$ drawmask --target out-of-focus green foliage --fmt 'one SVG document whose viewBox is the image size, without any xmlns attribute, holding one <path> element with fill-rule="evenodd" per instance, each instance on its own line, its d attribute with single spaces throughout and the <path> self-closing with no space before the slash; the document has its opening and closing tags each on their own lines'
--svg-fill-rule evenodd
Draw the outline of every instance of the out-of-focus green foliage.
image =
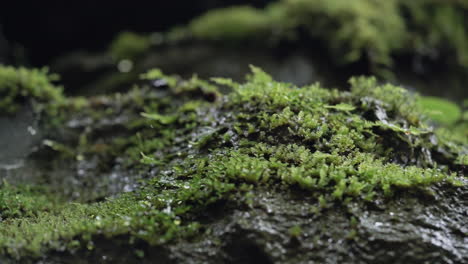
<svg viewBox="0 0 468 264">
<path fill-rule="evenodd" d="M 276 25 L 285 32 L 296 30 L 300 27 L 304 27 L 311 36 L 326 42 L 335 57 L 344 62 L 350 62 L 358 60 L 367 55 L 372 62 L 383 64 L 391 64 L 390 52 L 400 48 L 407 37 L 403 18 L 399 15 L 396 1 L 357 0 L 353 1 L 319 0 L 284 0 L 270 6 L 267 11 L 271 16 Z"/>
<path fill-rule="evenodd" d="M 327 46 L 330 50 L 332 56 L 338 63 L 348 63 L 363 59 L 367 59 L 376 70 L 383 69 L 378 65 L 391 66 L 395 55 L 410 54 L 434 55 L 449 54 L 454 57 L 458 63 L 464 67 L 468 66 L 468 24 L 464 18 L 468 12 L 468 5 L 466 1 L 416 0 L 412 1 L 398 0 L 355 0 L 351 1 L 335 0 L 281 0 L 271 4 L 262 10 L 244 6 L 232 7 L 213 10 L 192 21 L 187 30 L 198 39 L 224 41 L 242 41 L 246 42 L 262 40 L 267 42 L 274 43 L 280 40 L 298 38 L 304 31 L 309 36 Z"/>
<path fill-rule="evenodd" d="M 25 103 L 27 99 L 34 107 L 39 108 L 43 105 L 48 104 L 46 110 L 53 111 L 56 105 L 57 104 L 64 101 L 65 99 L 62 92 L 62 88 L 52 84 L 52 81 L 59 79 L 57 75 L 49 74 L 47 69 L 35 69 L 17 68 L 0 65 L 0 111 L 4 113 L 11 114 L 17 112 Z"/>
<path fill-rule="evenodd" d="M 456 104 L 447 100 L 437 97 L 425 96 L 420 98 L 420 104 L 425 111 L 428 116 L 434 121 L 441 124 L 446 125 L 452 125 L 459 121 L 462 116 L 461 108 Z"/>
<path fill-rule="evenodd" d="M 403 12 L 407 17 L 407 26 L 410 39 L 410 47 L 422 53 L 432 53 L 436 50 L 440 50 L 451 51 L 456 54 L 456 58 L 459 64 L 468 67 L 468 24 L 466 17 L 468 14 L 468 1 L 464 0 L 422 0 L 410 1 L 398 0 Z"/>
<path fill-rule="evenodd" d="M 266 14 L 260 10 L 246 6 L 240 6 L 227 9 L 223 9 L 215 10 L 198 19 L 193 21 L 190 25 L 191 32 L 197 37 L 210 40 L 222 40 L 233 41 L 248 38 L 256 38 L 266 34 L 271 29 L 271 21 L 267 14 Z"/>
<path fill-rule="evenodd" d="M 121 59 L 133 59 L 137 57 L 142 54 L 149 49 L 151 43 L 149 37 L 142 35 L 130 32 L 121 32 L 115 39 L 112 43 L 109 49 L 110 54 L 116 59 L 120 60 Z"/>
</svg>

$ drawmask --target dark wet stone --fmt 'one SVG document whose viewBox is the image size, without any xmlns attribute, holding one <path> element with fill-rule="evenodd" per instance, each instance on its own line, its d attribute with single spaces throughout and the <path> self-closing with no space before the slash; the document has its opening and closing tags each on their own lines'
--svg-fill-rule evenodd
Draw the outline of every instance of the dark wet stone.
<svg viewBox="0 0 468 264">
<path fill-rule="evenodd" d="M 343 207 L 337 206 L 318 213 L 314 211 L 315 202 L 295 192 L 261 189 L 255 190 L 253 203 L 246 207 L 228 203 L 205 213 L 209 221 L 206 234 L 195 242 L 185 242 L 169 246 L 170 254 L 173 263 L 350 263 L 466 263 L 468 259 L 468 217 L 466 209 L 468 205 L 468 187 L 457 189 L 445 186 L 438 186 L 434 188 L 435 195 L 429 197 L 416 193 L 401 192 L 396 200 L 385 201 L 377 207 L 372 204 L 356 203 Z M 290 236 L 289 229 L 294 226 L 299 226 L 301 230 L 299 237 Z M 354 229 L 357 235 L 351 239 L 350 234 Z M 352 218 L 356 219 L 355 227 L 352 222 Z"/>
<path fill-rule="evenodd" d="M 468 217 L 466 209 L 468 205 L 468 187 L 457 188 L 440 185 L 433 188 L 434 194 L 429 196 L 419 193 L 400 192 L 395 200 L 378 201 L 370 203 L 356 202 L 343 206 L 339 205 L 316 212 L 316 202 L 299 191 L 279 189 L 256 188 L 253 192 L 253 200 L 248 203 L 241 198 L 212 206 L 205 211 L 199 220 L 206 225 L 206 233 L 193 241 L 181 241 L 160 247 L 150 247 L 144 244 L 136 244 L 132 249 L 120 250 L 119 239 L 97 239 L 95 243 L 96 250 L 90 252 L 67 254 L 53 254 L 36 263 L 89 263 L 85 261 L 97 261 L 101 263 L 151 263 L 155 261 L 161 263 L 301 263 L 466 263 L 468 259 Z M 145 258 L 141 259 L 135 257 L 133 251 L 138 249 L 144 252 Z M 300 226 L 300 234 L 294 237 L 290 231 L 293 226 Z M 74 262 L 79 257 L 86 262 Z"/>
<path fill-rule="evenodd" d="M 468 261 L 468 186 L 456 188 L 445 185 L 431 187 L 432 193 L 400 190 L 390 199 L 380 199 L 370 202 L 358 201 L 346 204 L 336 203 L 333 207 L 318 209 L 320 205 L 306 193 L 299 190 L 277 187 L 259 187 L 254 189 L 250 198 L 242 196 L 212 205 L 198 215 L 195 220 L 203 224 L 205 233 L 192 240 L 176 241 L 162 246 L 154 247 L 137 241 L 129 246 L 127 236 L 110 238 L 100 237 L 93 239 L 94 249 L 74 252 L 49 252 L 40 259 L 31 263 L 161 263 L 361 263 L 464 263 Z M 140 176 L 137 172 L 122 168 L 119 159 L 107 160 L 97 155 L 77 156 L 73 162 L 65 163 L 44 145 L 32 154 L 31 147 L 37 142 L 24 134 L 13 135 L 13 140 L 7 138 L 11 135 L 5 127 L 24 132 L 35 120 L 30 111 L 18 112 L 17 117 L 0 119 L 2 150 L 15 149 L 1 153 L 4 160 L 12 160 L 29 156 L 28 162 L 24 167 L 44 174 L 36 177 L 34 173 L 22 173 L 30 177 L 24 181 L 30 183 L 40 182 L 46 174 L 51 187 L 62 192 L 67 198 L 83 201 L 97 201 L 109 196 L 133 189 Z M 126 136 L 129 132 L 125 126 L 140 112 L 126 112 L 123 106 L 103 99 L 95 103 L 113 110 L 115 114 L 93 119 L 78 112 L 69 117 L 63 126 L 48 135 L 65 143 L 76 141 L 79 135 L 87 134 L 88 140 L 104 145 L 110 143 L 115 136 Z M 371 113 L 376 120 L 387 121 L 388 115 L 383 109 Z M 214 133 L 211 127 L 199 127 L 195 135 Z M 300 232 L 292 235 L 291 228 L 299 228 Z M 106 170 L 100 168 L 104 163 Z"/>
<path fill-rule="evenodd" d="M 15 174 L 15 171 L 22 168 L 25 161 L 24 159 L 33 152 L 39 143 L 41 138 L 41 135 L 39 127 L 39 116 L 32 109 L 32 107 L 26 105 L 22 109 L 13 115 L 1 115 L 0 117 L 0 179 L 14 180 L 11 174 Z"/>
</svg>

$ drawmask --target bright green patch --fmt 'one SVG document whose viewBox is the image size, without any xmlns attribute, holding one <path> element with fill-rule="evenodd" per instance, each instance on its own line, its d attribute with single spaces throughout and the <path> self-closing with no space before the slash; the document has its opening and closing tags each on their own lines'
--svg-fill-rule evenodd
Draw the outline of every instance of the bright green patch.
<svg viewBox="0 0 468 264">
<path fill-rule="evenodd" d="M 447 125 L 452 125 L 459 121 L 462 116 L 461 109 L 454 103 L 444 99 L 436 97 L 425 96 L 420 98 L 420 103 L 422 107 L 430 118 L 436 122 L 440 124 Z"/>
<path fill-rule="evenodd" d="M 461 165 L 468 166 L 468 155 L 464 154 L 466 155 L 462 155 L 457 158 L 456 162 Z"/>
</svg>

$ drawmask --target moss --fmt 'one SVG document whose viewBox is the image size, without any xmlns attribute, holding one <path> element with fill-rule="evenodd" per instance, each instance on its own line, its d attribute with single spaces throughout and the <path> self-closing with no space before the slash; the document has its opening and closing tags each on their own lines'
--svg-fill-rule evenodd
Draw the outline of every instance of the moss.
<svg viewBox="0 0 468 264">
<path fill-rule="evenodd" d="M 54 210 L 58 200 L 54 197 L 50 193 L 46 188 L 22 185 L 24 186 L 12 186 L 5 182 L 0 185 L 0 222 L 13 218 L 19 218 L 34 217 L 41 212 Z"/>
<path fill-rule="evenodd" d="M 194 239 L 204 231 L 204 226 L 196 220 L 213 204 L 223 202 L 244 202 L 248 207 L 250 191 L 258 186 L 275 190 L 279 186 L 292 190 L 301 189 L 303 194 L 314 198 L 322 209 L 340 206 L 354 200 L 371 201 L 376 197 L 392 199 L 396 190 L 429 191 L 432 184 L 441 183 L 459 186 L 458 156 L 462 155 L 466 145 L 453 149 L 444 144 L 433 143 L 440 138 L 425 124 L 416 108 L 418 104 L 403 89 L 389 85 L 378 85 L 373 78 L 356 78 L 351 80 L 351 93 L 323 89 L 317 84 L 299 88 L 289 84 L 276 82 L 262 70 L 253 67 L 247 82 L 240 84 L 228 79 L 217 78 L 209 82 L 195 78 L 185 81 L 175 76 L 165 76 L 158 70 L 144 75 L 144 79 L 159 78 L 152 81 L 154 95 L 143 87 L 133 91 L 133 96 L 124 95 L 130 105 L 137 104 L 132 110 L 147 113 L 134 115 L 135 121 L 127 127 L 134 134 L 115 146 L 113 157 L 127 160 L 127 166 L 138 166 L 148 177 L 137 190 L 94 203 L 64 203 L 59 210 L 42 210 L 29 217 L 14 215 L 6 222 L 0 222 L 0 254 L 15 258 L 36 257 L 54 250 L 95 249 L 98 238 L 117 239 L 123 244 L 136 246 L 142 243 L 152 246 L 173 243 L 183 239 Z M 221 98 L 216 86 L 230 86 L 233 91 Z M 106 104 L 90 101 L 88 105 L 76 103 L 82 107 L 101 107 L 106 108 Z M 292 227 L 290 234 L 294 237 L 300 236 L 300 228 Z M 80 140 L 80 144 L 89 145 L 89 140 Z"/>
<path fill-rule="evenodd" d="M 468 26 L 464 18 L 468 9 L 467 1 L 449 1 L 427 0 L 422 0 L 418 1 L 400 1 L 403 11 L 409 14 L 408 25 L 408 30 L 412 33 L 411 38 L 414 48 L 425 53 L 431 53 L 434 48 L 440 50 L 453 50 L 455 54 L 456 60 L 461 66 L 468 67 L 468 36 L 467 32 Z"/>
<path fill-rule="evenodd" d="M 359 104 L 360 102 L 362 108 L 378 110 L 378 105 L 380 102 L 384 104 L 382 110 L 375 113 L 378 120 L 383 121 L 388 117 L 387 112 L 394 115 L 390 118 L 396 119 L 401 118 L 413 125 L 420 125 L 421 113 L 422 110 L 420 106 L 417 102 L 419 98 L 417 94 L 412 94 L 403 88 L 388 84 L 379 85 L 376 78 L 372 77 L 368 78 L 364 77 L 354 77 L 350 79 L 351 89 L 353 94 L 361 98 Z"/>
<path fill-rule="evenodd" d="M 61 103 L 64 99 L 62 92 L 62 88 L 52 84 L 52 81 L 58 80 L 56 75 L 49 74 L 47 69 L 36 69 L 16 68 L 8 66 L 0 66 L 0 111 L 7 114 L 11 114 L 17 112 L 24 104 L 27 99 L 36 110 L 40 110 L 46 106 L 47 106 L 47 111 L 54 112 L 56 104 Z"/>
<path fill-rule="evenodd" d="M 146 36 L 130 32 L 122 32 L 117 36 L 111 44 L 109 48 L 109 52 L 114 59 L 119 60 L 128 59 L 132 60 L 145 53 L 149 49 L 151 44 L 150 42 L 150 38 Z"/>
<path fill-rule="evenodd" d="M 189 26 L 191 32 L 198 38 L 212 40 L 236 40 L 248 38 L 257 38 L 268 33 L 270 20 L 268 16 L 259 10 L 246 6 L 235 7 L 224 9 L 215 10 L 193 21 Z"/>
<path fill-rule="evenodd" d="M 344 55 L 344 62 L 355 61 L 361 59 L 365 56 L 369 57 L 371 61 L 387 65 L 391 64 L 391 60 L 390 56 L 391 52 L 400 48 L 406 37 L 404 21 L 398 14 L 398 7 L 396 1 L 380 1 L 380 2 L 364 0 L 354 1 L 319 1 L 293 0 L 291 1 L 283 1 L 281 5 L 271 7 L 280 10 L 286 10 L 278 22 L 279 23 L 289 17 L 293 17 L 291 24 L 295 27 L 305 25 L 309 30 L 309 34 L 325 40 L 330 46 L 337 57 Z M 387 14 L 382 17 L 382 13 Z"/>
<path fill-rule="evenodd" d="M 104 170 L 116 163 L 112 160 L 119 156 L 124 155 L 130 158 L 124 159 L 125 167 L 138 167 L 139 163 L 135 164 L 141 157 L 140 152 L 156 148 L 163 149 L 170 148 L 174 135 L 173 131 L 164 127 L 169 124 L 178 124 L 181 114 L 193 115 L 199 107 L 220 97 L 220 94 L 215 86 L 194 76 L 188 80 L 181 80 L 173 76 L 165 76 L 159 71 L 155 69 L 141 75 L 141 79 L 151 83 L 151 86 L 136 87 L 124 94 L 119 93 L 103 96 L 96 96 L 86 99 L 81 97 L 67 98 L 57 106 L 57 114 L 48 116 L 44 118 L 45 127 L 49 134 L 63 133 L 63 125 L 72 119 L 77 127 L 68 132 L 76 136 L 64 141 L 48 140 L 44 142 L 47 147 L 59 154 L 60 158 L 67 162 L 95 157 L 100 157 Z M 106 124 L 111 126 L 113 130 L 118 130 L 117 135 L 104 138 L 97 137 Z M 148 138 L 154 135 L 160 137 L 143 142 L 141 138 Z M 156 131 L 148 127 L 148 120 L 152 120 L 151 127 L 160 129 Z M 153 87 L 156 85 L 163 88 Z M 184 122 L 188 122 L 185 117 Z M 85 121 L 83 125 L 79 123 Z"/>
<path fill-rule="evenodd" d="M 231 7 L 213 10 L 193 20 L 185 30 L 179 29 L 179 34 L 193 34 L 197 39 L 229 42 L 262 42 L 268 45 L 275 45 L 279 42 L 290 41 L 299 38 L 303 38 L 305 33 L 307 39 L 317 40 L 329 49 L 330 57 L 335 59 L 338 64 L 367 60 L 375 73 L 385 75 L 384 67 L 392 66 L 394 57 L 399 55 L 416 54 L 431 57 L 438 56 L 443 59 L 441 55 L 448 53 L 459 65 L 468 66 L 468 35 L 467 37 L 468 25 L 463 19 L 467 10 L 466 1 L 453 1 L 421 0 L 415 1 L 393 0 L 384 1 L 364 0 L 347 1 L 335 0 L 282 0 L 269 5 L 264 9 L 257 9 L 246 6 Z"/>
<path fill-rule="evenodd" d="M 302 231 L 301 227 L 297 225 L 296 225 L 292 227 L 288 230 L 291 237 L 297 238 L 298 237 L 301 235 Z"/>
<path fill-rule="evenodd" d="M 390 52 L 400 47 L 406 35 L 403 19 L 398 15 L 396 1 L 385 1 L 381 3 L 365 0 L 353 1 L 289 0 L 272 4 L 264 10 L 260 10 L 245 6 L 233 7 L 211 11 L 193 21 L 189 27 L 194 36 L 200 39 L 214 40 L 239 41 L 252 41 L 257 38 L 274 40 L 294 36 L 298 28 L 306 26 L 310 35 L 326 42 L 330 47 L 336 58 L 343 58 L 342 62 L 355 61 L 361 59 L 364 55 L 371 56 L 374 62 L 388 64 L 392 61 L 389 56 Z"/>
<path fill-rule="evenodd" d="M 468 155 L 460 155 L 457 160 L 456 162 L 461 165 L 468 166 Z"/>
</svg>

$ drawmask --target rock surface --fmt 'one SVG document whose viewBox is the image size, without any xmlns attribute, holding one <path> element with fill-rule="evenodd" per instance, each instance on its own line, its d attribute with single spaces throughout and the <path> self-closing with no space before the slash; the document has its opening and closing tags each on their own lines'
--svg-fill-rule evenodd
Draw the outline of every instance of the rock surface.
<svg viewBox="0 0 468 264">
<path fill-rule="evenodd" d="M 467 144 L 454 145 L 419 121 L 417 113 L 410 110 L 413 102 L 404 91 L 392 86 L 379 86 L 370 79 L 353 80 L 352 94 L 313 87 L 298 88 L 276 82 L 255 67 L 252 79 L 244 84 L 236 84 L 226 79 L 219 79 L 213 84 L 196 79 L 186 81 L 154 71 L 146 73 L 151 82 L 126 94 L 88 98 L 68 98 L 56 116 L 45 112 L 42 118 L 42 144 L 28 157 L 26 166 L 32 166 L 38 173 L 16 179 L 16 183 L 46 183 L 49 193 L 61 197 L 58 203 L 52 198 L 40 196 L 34 200 L 49 199 L 48 203 L 29 205 L 28 197 L 37 193 L 5 185 L 0 188 L 2 212 L 0 247 L 3 262 L 46 263 L 151 263 L 156 260 L 162 263 L 461 263 L 468 261 L 467 226 L 468 191 L 465 166 L 454 163 L 458 155 L 466 155 Z M 318 127 L 314 122 L 333 125 L 319 138 L 314 137 L 321 129 L 302 132 L 301 127 Z M 234 91 L 222 97 L 212 85 L 229 85 Z M 343 129 L 341 122 L 348 122 L 348 136 L 354 143 L 339 137 Z M 375 185 L 374 192 L 359 186 L 360 182 Z M 378 160 L 363 160 L 363 155 L 377 155 Z M 400 95 L 408 99 L 404 105 L 398 105 Z M 339 167 L 348 162 L 358 162 L 352 167 Z M 370 147 L 375 153 L 359 154 Z M 30 231 L 18 230 L 13 226 L 23 226 Z M 18 202 L 12 203 L 11 192 Z M 329 184 L 321 184 L 329 176 Z M 346 188 L 339 187 L 344 179 Z M 331 170 L 322 172 L 324 166 Z M 365 166 L 377 166 L 377 170 Z"/>
</svg>

